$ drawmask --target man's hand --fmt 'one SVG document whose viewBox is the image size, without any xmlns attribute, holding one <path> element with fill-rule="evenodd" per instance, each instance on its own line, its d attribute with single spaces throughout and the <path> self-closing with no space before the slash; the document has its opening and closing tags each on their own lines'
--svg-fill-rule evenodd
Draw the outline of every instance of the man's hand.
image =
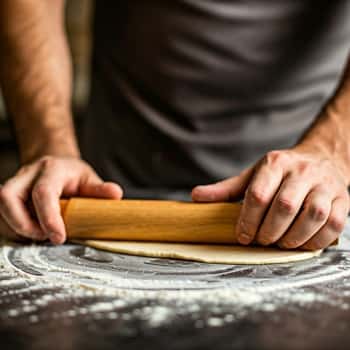
<svg viewBox="0 0 350 350">
<path fill-rule="evenodd" d="M 238 176 L 211 185 L 195 187 L 192 192 L 192 198 L 196 201 L 224 201 L 237 199 L 244 194 L 244 200 L 236 231 L 239 243 L 246 245 L 256 242 L 264 246 L 277 243 L 281 248 L 291 249 L 298 248 L 313 250 L 324 248 L 328 246 L 337 239 L 344 227 L 349 208 L 349 197 L 346 177 L 336 162 L 315 149 L 306 149 L 302 147 L 295 147 L 294 149 L 269 152 L 255 167 L 246 170 Z"/>
<path fill-rule="evenodd" d="M 14 177 L 7 181 L 0 189 L 0 233 L 12 238 L 25 237 L 38 240 L 50 239 L 55 244 L 64 242 L 66 235 L 64 224 L 60 213 L 59 198 L 63 196 L 87 196 L 120 199 L 123 193 L 118 185 L 103 182 L 89 165 L 79 159 L 80 154 L 76 140 L 71 109 L 72 82 L 71 61 L 64 26 L 65 0 L 40 1 L 32 0 L 0 0 L 0 49 L 1 53 L 0 68 L 1 87 L 5 98 L 7 110 L 13 118 L 13 123 L 17 138 L 21 163 L 25 164 Z M 33 203 L 36 219 L 32 217 L 28 207 L 29 202 Z"/>
<path fill-rule="evenodd" d="M 118 184 L 103 182 L 88 164 L 77 158 L 63 158 L 46 156 L 28 165 L 23 166 L 14 177 L 8 180 L 0 189 L 0 232 L 8 237 L 16 239 L 22 237 L 37 240 L 44 240 L 49 238 L 54 244 L 59 244 L 64 242 L 66 238 L 65 226 L 60 212 L 59 197 L 64 196 L 68 197 L 75 196 L 85 196 L 99 198 L 121 199 L 122 191 Z M 34 206 L 37 220 L 31 216 L 27 204 L 31 200 Z"/>
</svg>

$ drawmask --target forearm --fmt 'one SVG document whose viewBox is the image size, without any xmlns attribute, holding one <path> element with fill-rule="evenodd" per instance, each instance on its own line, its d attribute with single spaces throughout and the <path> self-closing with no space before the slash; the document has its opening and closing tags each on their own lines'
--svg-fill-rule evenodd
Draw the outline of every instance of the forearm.
<svg viewBox="0 0 350 350">
<path fill-rule="evenodd" d="M 2 56 L 0 63 L 0 80 L 7 108 L 13 119 L 22 162 L 25 163 L 44 155 L 71 156 L 79 156 L 71 114 L 71 64 L 65 36 L 63 22 L 64 0 L 1 0 L 0 5 L 0 49 Z"/>
<path fill-rule="evenodd" d="M 343 174 L 348 186 L 350 183 L 350 60 L 349 60 L 342 79 L 334 95 L 328 102 L 313 125 L 305 134 L 299 142 L 297 148 L 309 147 L 318 149 L 326 155 L 334 160 Z"/>
</svg>

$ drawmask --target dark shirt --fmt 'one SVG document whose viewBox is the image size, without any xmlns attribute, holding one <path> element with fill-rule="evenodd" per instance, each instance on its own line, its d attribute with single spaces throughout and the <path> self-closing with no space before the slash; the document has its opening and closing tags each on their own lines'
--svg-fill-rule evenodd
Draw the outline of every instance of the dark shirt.
<svg viewBox="0 0 350 350">
<path fill-rule="evenodd" d="M 106 0 L 96 2 L 94 26 L 94 46 L 92 62 L 92 88 L 82 142 L 84 156 L 106 180 L 118 181 L 125 189 L 127 197 L 175 197 L 187 192 L 196 184 L 204 184 L 238 174 L 244 168 L 252 164 L 269 150 L 291 147 L 312 123 L 320 110 L 335 89 L 345 64 L 350 43 L 350 1 L 272 0 Z"/>
</svg>

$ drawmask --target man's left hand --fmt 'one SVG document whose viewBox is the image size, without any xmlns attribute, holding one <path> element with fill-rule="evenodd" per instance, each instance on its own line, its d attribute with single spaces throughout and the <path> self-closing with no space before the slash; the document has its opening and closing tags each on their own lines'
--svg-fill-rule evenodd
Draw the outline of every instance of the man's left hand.
<svg viewBox="0 0 350 350">
<path fill-rule="evenodd" d="M 284 249 L 292 249 L 299 248 L 309 250 L 323 249 L 332 244 L 339 236 L 344 228 L 349 209 L 349 202 L 348 184 L 345 174 L 335 160 L 316 149 L 306 149 L 298 146 L 292 149 L 272 151 L 266 154 L 255 166 L 245 170 L 239 175 L 213 184 L 195 187 L 192 192 L 193 201 L 210 202 L 236 200 L 244 195 L 244 199 L 236 230 L 238 242 L 245 245 L 255 242 L 264 246 L 275 244 Z"/>
</svg>

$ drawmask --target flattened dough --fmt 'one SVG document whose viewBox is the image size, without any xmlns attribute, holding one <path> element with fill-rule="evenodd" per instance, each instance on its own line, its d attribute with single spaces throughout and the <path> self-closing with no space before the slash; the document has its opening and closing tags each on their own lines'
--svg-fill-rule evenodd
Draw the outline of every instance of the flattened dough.
<svg viewBox="0 0 350 350">
<path fill-rule="evenodd" d="M 108 251 L 133 255 L 161 258 L 171 258 L 209 263 L 232 264 L 245 264 L 249 265 L 260 264 L 269 264 L 295 262 L 312 258 L 320 255 L 322 251 L 287 251 L 276 248 L 248 247 L 229 245 L 186 244 L 146 242 L 113 241 L 93 240 L 80 240 L 75 242 L 88 246 Z"/>
</svg>

